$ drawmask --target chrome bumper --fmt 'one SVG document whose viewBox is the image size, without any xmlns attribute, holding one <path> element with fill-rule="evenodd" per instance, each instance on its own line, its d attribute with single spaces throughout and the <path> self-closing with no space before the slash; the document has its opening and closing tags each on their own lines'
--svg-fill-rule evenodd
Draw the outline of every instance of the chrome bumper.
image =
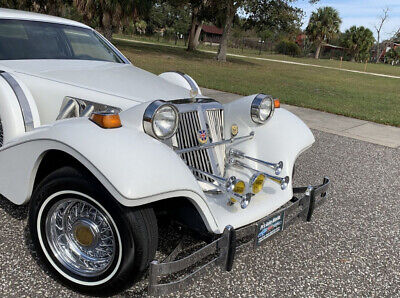
<svg viewBox="0 0 400 298">
<path fill-rule="evenodd" d="M 326 195 L 330 182 L 329 178 L 324 178 L 322 185 L 294 188 L 293 194 L 303 194 L 302 198 L 293 197 L 289 204 L 263 219 L 245 227 L 236 230 L 231 226 L 226 226 L 224 231 L 221 237 L 188 256 L 178 260 L 175 259 L 182 249 L 179 245 L 163 262 L 153 261 L 150 265 L 148 293 L 155 296 L 165 295 L 185 288 L 190 285 L 195 277 L 199 275 L 208 267 L 212 265 L 220 265 L 224 270 L 228 271 L 232 270 L 235 254 L 243 250 L 248 245 L 255 247 L 259 246 L 259 238 L 260 224 L 276 217 L 282 215 L 284 219 L 280 230 L 282 231 L 291 225 L 297 218 L 301 218 L 306 221 L 311 221 L 312 216 L 315 209 L 327 201 Z M 189 274 L 174 279 L 173 275 L 189 269 L 203 261 L 203 264 Z M 274 233 L 268 240 L 275 236 L 278 233 Z M 204 260 L 212 256 L 211 260 Z"/>
</svg>

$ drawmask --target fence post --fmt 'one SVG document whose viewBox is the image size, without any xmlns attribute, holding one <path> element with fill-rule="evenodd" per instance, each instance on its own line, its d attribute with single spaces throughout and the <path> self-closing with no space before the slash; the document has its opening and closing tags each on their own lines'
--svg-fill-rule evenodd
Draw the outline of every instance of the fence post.
<svg viewBox="0 0 400 298">
<path fill-rule="evenodd" d="M 341 55 L 340 60 L 340 70 L 342 67 L 343 57 Z"/>
</svg>

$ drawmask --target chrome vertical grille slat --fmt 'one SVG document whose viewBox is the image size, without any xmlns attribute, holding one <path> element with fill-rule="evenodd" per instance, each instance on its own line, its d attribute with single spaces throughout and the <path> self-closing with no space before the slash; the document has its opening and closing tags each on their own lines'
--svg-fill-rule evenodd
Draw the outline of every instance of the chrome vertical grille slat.
<svg viewBox="0 0 400 298">
<path fill-rule="evenodd" d="M 214 143 L 224 139 L 223 130 L 223 110 L 217 109 L 219 110 L 208 110 L 207 113 L 209 124 L 210 135 Z M 226 146 L 222 145 L 215 148 L 216 157 L 220 174 L 224 175 L 225 165 L 225 154 Z"/>
<path fill-rule="evenodd" d="M 198 145 L 197 137 L 197 133 L 201 128 L 200 122 L 197 110 L 192 112 L 180 113 L 179 126 L 175 137 L 178 145 L 180 149 L 193 147 Z M 209 156 L 206 149 L 204 150 L 200 150 L 196 152 L 191 152 L 182 154 L 183 159 L 187 165 L 207 172 L 211 172 L 210 162 Z M 199 174 L 195 174 L 200 178 L 211 182 L 212 180 L 206 176 Z"/>
<path fill-rule="evenodd" d="M 210 171 L 211 170 L 210 167 L 208 154 L 206 150 L 201 150 L 195 156 L 199 161 L 199 162 L 201 165 L 200 169 L 202 168 L 206 170 L 206 171 Z M 193 128 L 194 133 L 196 134 L 195 139 L 195 147 L 197 144 L 197 133 L 201 128 L 200 122 L 198 117 L 197 112 L 193 115 L 192 116 L 194 121 L 191 123 L 195 123 L 195 127 L 192 126 Z M 199 176 L 203 179 L 209 180 L 208 178 L 203 175 L 201 175 Z"/>
<path fill-rule="evenodd" d="M 191 104 L 184 103 L 175 105 L 179 111 L 179 123 L 177 132 L 172 141 L 179 149 L 184 149 L 199 146 L 198 136 L 199 130 L 206 130 L 209 137 L 209 141 L 213 142 L 217 142 L 224 139 L 223 130 L 223 126 L 224 122 L 222 105 L 214 101 L 209 101 L 204 104 L 197 103 Z M 225 145 L 180 154 L 182 158 L 188 166 L 216 175 L 223 176 L 225 172 Z M 202 180 L 213 182 L 211 178 L 197 172 L 192 172 L 196 177 Z"/>
</svg>

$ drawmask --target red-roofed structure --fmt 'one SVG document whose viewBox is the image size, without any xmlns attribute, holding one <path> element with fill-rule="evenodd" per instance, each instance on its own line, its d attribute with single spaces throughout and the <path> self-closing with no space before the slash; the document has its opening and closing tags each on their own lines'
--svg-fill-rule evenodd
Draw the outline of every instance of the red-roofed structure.
<svg viewBox="0 0 400 298">
<path fill-rule="evenodd" d="M 223 29 L 212 25 L 203 25 L 202 29 L 203 31 L 203 32 L 211 34 L 222 35 L 223 33 Z"/>
<path fill-rule="evenodd" d="M 223 29 L 212 25 L 203 25 L 201 35 L 201 40 L 204 42 L 216 43 L 220 43 L 221 38 L 223 33 Z"/>
</svg>

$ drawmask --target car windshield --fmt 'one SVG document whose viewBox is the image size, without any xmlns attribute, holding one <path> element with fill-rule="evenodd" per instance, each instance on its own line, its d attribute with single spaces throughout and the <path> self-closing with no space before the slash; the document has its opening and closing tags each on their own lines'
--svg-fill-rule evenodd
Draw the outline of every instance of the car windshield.
<svg viewBox="0 0 400 298">
<path fill-rule="evenodd" d="M 0 20 L 0 60 L 44 59 L 62 59 L 91 60 L 124 63 L 118 55 L 97 33 L 90 29 L 58 24 L 31 21 L 15 20 Z"/>
</svg>

